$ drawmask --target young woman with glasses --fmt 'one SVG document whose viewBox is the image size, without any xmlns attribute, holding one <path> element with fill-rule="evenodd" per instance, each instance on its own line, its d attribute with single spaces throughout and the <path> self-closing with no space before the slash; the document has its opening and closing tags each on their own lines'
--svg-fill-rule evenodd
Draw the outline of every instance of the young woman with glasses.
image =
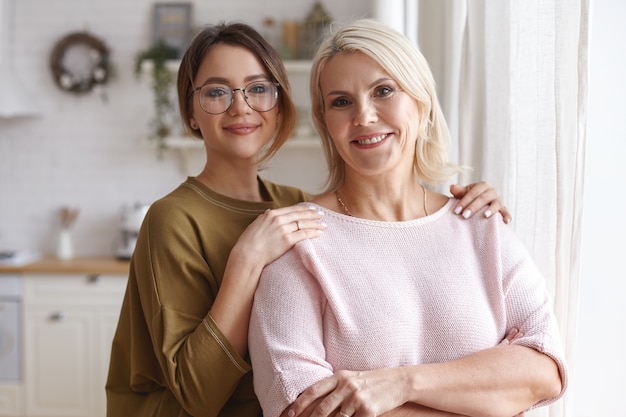
<svg viewBox="0 0 626 417">
<path fill-rule="evenodd" d="M 262 268 L 300 241 L 319 236 L 326 226 L 319 211 L 297 203 L 310 200 L 309 194 L 295 188 L 271 183 L 258 175 L 259 166 L 279 149 L 291 135 L 296 122 L 296 113 L 285 68 L 274 49 L 250 26 L 238 23 L 210 26 L 196 36 L 183 57 L 178 76 L 178 92 L 180 112 L 187 131 L 205 142 L 206 166 L 196 177 L 190 177 L 168 195 L 153 203 L 143 223 L 132 259 L 128 285 L 113 345 L 107 385 L 107 415 L 111 417 L 128 416 L 260 416 L 260 407 L 253 391 L 247 344 L 248 326 L 253 297 Z M 474 213 L 484 206 L 509 216 L 494 190 L 485 182 L 459 188 L 460 208 Z"/>
</svg>

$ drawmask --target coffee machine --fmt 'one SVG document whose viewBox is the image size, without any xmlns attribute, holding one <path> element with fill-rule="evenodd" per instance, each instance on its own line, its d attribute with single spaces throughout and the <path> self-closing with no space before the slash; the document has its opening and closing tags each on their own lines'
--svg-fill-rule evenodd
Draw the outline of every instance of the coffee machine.
<svg viewBox="0 0 626 417">
<path fill-rule="evenodd" d="M 134 252 L 138 234 L 144 218 L 150 206 L 148 205 L 137 203 L 131 206 L 125 206 L 122 208 L 120 221 L 121 233 L 120 239 L 116 249 L 116 255 L 118 259 L 129 260 Z"/>
</svg>

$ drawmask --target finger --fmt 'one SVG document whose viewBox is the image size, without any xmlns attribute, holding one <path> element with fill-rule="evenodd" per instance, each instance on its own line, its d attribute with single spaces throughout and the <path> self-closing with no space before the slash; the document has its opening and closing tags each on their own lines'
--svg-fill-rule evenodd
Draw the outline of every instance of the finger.
<svg viewBox="0 0 626 417">
<path fill-rule="evenodd" d="M 321 231 L 325 229 L 327 225 L 322 218 L 315 218 L 313 219 L 297 219 L 292 222 L 294 228 L 293 233 L 301 232 L 316 231 Z"/>
<path fill-rule="evenodd" d="M 305 229 L 312 229 L 321 230 L 325 228 L 325 224 L 320 220 L 323 218 L 323 212 L 307 206 L 300 205 L 270 210 L 266 210 L 262 216 L 264 220 L 275 227 L 280 227 L 285 226 L 285 231 L 290 233 L 299 231 Z"/>
<path fill-rule="evenodd" d="M 524 333 L 523 333 L 516 328 L 511 329 L 511 330 L 507 336 L 507 340 L 509 340 L 509 342 L 512 342 L 521 338 L 524 336 Z"/>
<path fill-rule="evenodd" d="M 456 205 L 454 211 L 457 214 L 462 214 L 467 205 L 483 192 L 483 191 L 480 185 L 482 183 L 477 183 L 464 186 L 458 184 L 454 184 L 450 185 L 450 192 L 455 198 L 459 200 Z M 467 213 L 470 214 L 469 210 Z"/>
<path fill-rule="evenodd" d="M 282 218 L 287 222 L 298 220 L 313 219 L 318 219 L 323 217 L 324 213 L 323 211 L 311 206 L 301 205 L 295 205 L 297 206 L 292 206 L 275 209 L 266 212 L 269 216 L 273 217 Z"/>
<path fill-rule="evenodd" d="M 347 409 L 345 404 L 342 404 L 346 398 L 345 394 L 339 386 L 324 397 L 317 405 L 310 414 L 310 417 L 324 417 L 333 416 L 338 417 L 342 413 L 351 417 L 354 412 Z"/>
<path fill-rule="evenodd" d="M 509 344 L 515 337 L 519 332 L 520 331 L 516 328 L 513 328 L 509 330 L 502 342 L 506 344 Z"/>
<path fill-rule="evenodd" d="M 460 199 L 465 195 L 468 190 L 470 186 L 464 186 L 457 184 L 453 184 L 451 185 L 450 186 L 450 191 L 453 196 L 458 199 Z"/>
<path fill-rule="evenodd" d="M 472 189 L 466 193 L 466 194 L 457 204 L 455 212 L 465 218 L 469 218 L 478 212 L 484 209 L 486 217 L 490 217 L 495 212 L 499 211 L 501 204 L 499 197 L 495 189 L 491 188 L 478 193 Z"/>
<path fill-rule="evenodd" d="M 510 223 L 512 219 L 512 215 L 499 199 L 491 202 L 483 213 L 484 217 L 489 218 L 494 214 L 499 212 L 501 215 L 503 220 L 506 224 Z M 480 210 L 482 207 L 477 209 Z"/>
<path fill-rule="evenodd" d="M 488 183 L 483 181 L 478 183 L 471 184 L 465 187 L 453 184 L 450 188 L 451 192 L 457 198 L 461 197 L 454 210 L 456 214 L 461 214 L 465 219 L 486 208 L 483 215 L 488 218 L 495 213 L 500 212 L 504 222 L 508 224 L 512 219 L 511 214 L 504 205 L 496 190 Z"/>
<path fill-rule="evenodd" d="M 503 206 L 502 207 L 499 211 L 502 216 L 505 223 L 508 224 L 512 221 L 512 214 L 508 211 L 507 207 Z"/>
<path fill-rule="evenodd" d="M 335 378 L 331 376 L 320 381 L 314 384 L 301 393 L 291 406 L 289 412 L 289 416 L 298 416 L 308 408 L 315 403 L 320 403 L 318 402 L 335 389 L 336 385 Z"/>
<path fill-rule="evenodd" d="M 308 214 L 309 212 L 318 213 L 318 215 L 324 214 L 312 206 L 301 204 L 294 205 L 272 209 L 267 209 L 263 214 L 271 218 L 278 217 L 297 213 L 304 214 Z"/>
<path fill-rule="evenodd" d="M 524 335 L 518 328 L 513 328 L 509 330 L 509 331 L 501 342 L 500 345 L 509 345 L 516 340 L 521 339 Z"/>
</svg>

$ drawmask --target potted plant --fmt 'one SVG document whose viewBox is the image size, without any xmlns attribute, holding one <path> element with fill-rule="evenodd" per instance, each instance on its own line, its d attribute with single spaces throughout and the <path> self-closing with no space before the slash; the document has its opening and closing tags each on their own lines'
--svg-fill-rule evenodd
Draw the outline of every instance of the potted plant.
<svg viewBox="0 0 626 417">
<path fill-rule="evenodd" d="M 149 138 L 156 141 L 160 152 L 167 147 L 165 140 L 170 134 L 172 130 L 172 125 L 176 118 L 176 114 L 174 102 L 171 93 L 175 78 L 175 73 L 168 69 L 166 64 L 168 60 L 178 59 L 178 51 L 161 40 L 149 49 L 139 52 L 136 57 L 135 68 L 135 74 L 138 78 L 142 73 L 142 66 L 145 60 L 152 63 L 151 73 L 152 81 L 151 87 L 153 92 L 155 111 L 154 118 L 150 121 L 151 131 Z"/>
</svg>

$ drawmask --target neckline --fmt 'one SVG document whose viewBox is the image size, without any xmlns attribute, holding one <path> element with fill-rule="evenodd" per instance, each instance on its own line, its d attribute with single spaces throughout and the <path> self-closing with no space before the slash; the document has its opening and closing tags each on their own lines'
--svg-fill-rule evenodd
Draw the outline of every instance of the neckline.
<svg viewBox="0 0 626 417">
<path fill-rule="evenodd" d="M 325 216 L 331 216 L 344 221 L 349 221 L 357 223 L 382 226 L 393 226 L 395 227 L 410 226 L 417 223 L 428 223 L 438 219 L 447 213 L 453 210 L 456 199 L 450 197 L 446 203 L 442 207 L 431 213 L 427 216 L 418 218 L 400 221 L 396 221 L 374 220 L 357 217 L 339 212 L 312 202 L 302 203 L 313 207 L 313 208 L 322 210 L 325 214 Z"/>
</svg>

